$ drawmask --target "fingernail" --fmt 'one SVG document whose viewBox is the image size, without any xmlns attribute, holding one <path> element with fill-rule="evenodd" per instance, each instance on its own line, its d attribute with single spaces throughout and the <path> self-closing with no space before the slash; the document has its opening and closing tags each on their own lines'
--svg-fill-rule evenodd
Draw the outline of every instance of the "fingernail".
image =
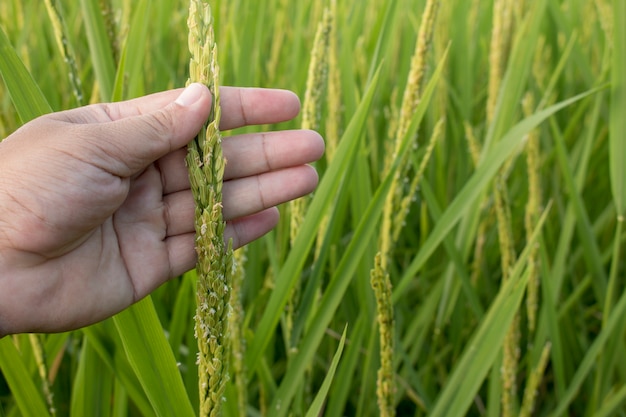
<svg viewBox="0 0 626 417">
<path fill-rule="evenodd" d="M 204 85 L 197 83 L 193 83 L 188 86 L 185 89 L 181 94 L 175 101 L 178 104 L 185 106 L 189 106 L 191 105 L 200 99 L 205 89 Z"/>
</svg>

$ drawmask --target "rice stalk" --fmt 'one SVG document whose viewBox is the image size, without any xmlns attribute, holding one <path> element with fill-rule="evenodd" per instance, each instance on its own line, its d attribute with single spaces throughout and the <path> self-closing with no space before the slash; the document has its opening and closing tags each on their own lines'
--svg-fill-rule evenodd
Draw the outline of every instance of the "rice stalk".
<svg viewBox="0 0 626 417">
<path fill-rule="evenodd" d="M 483 262 L 485 254 L 484 249 L 486 241 L 486 236 L 489 225 L 488 219 L 491 217 L 487 216 L 480 221 L 476 233 L 476 238 L 474 244 L 474 249 L 471 267 L 471 271 L 470 282 L 476 286 L 481 272 L 481 266 Z M 465 121 L 464 126 L 465 136 L 467 141 L 471 160 L 475 168 L 477 167 L 480 159 L 480 155 L 482 151 L 481 146 L 475 135 L 471 125 Z M 484 198 L 480 212 L 485 213 L 488 209 L 488 200 Z"/>
<path fill-rule="evenodd" d="M 481 270 L 481 265 L 484 259 L 484 248 L 486 240 L 486 236 L 488 225 L 486 218 L 483 218 L 480 222 L 477 229 L 475 242 L 474 243 L 474 250 L 471 267 L 471 274 L 470 281 L 473 285 L 477 285 Z M 478 165 L 482 148 L 475 135 L 472 127 L 468 122 L 464 122 L 465 137 L 468 145 L 469 154 L 475 169 Z M 484 198 L 480 212 L 486 212 L 488 205 L 488 200 Z"/>
<path fill-rule="evenodd" d="M 606 42 L 609 44 L 609 48 L 611 48 L 613 43 L 613 33 L 614 29 L 613 14 L 613 8 L 609 1 L 605 0 L 594 0 L 594 4 L 596 9 L 597 9 L 598 19 L 604 33 Z"/>
<path fill-rule="evenodd" d="M 233 380 L 234 378 L 237 397 L 238 414 L 242 416 L 246 415 L 247 401 L 247 374 L 245 366 L 245 351 L 246 347 L 244 331 L 245 330 L 244 321 L 245 316 L 242 297 L 243 293 L 243 286 L 245 275 L 245 270 L 244 266 L 247 259 L 247 245 L 233 252 L 234 262 L 234 270 L 232 279 L 231 302 L 231 313 L 228 317 L 228 324 L 230 336 Z"/>
<path fill-rule="evenodd" d="M 500 260 L 502 271 L 502 286 L 508 280 L 511 269 L 515 262 L 515 251 L 513 241 L 513 234 L 511 230 L 511 215 L 505 177 L 502 172 L 495 178 L 494 193 L 494 205 L 498 229 L 498 238 L 500 249 Z M 519 324 L 519 314 L 516 313 L 503 343 L 502 375 L 502 413 L 503 417 L 509 417 L 515 415 L 515 394 L 517 390 L 517 372 L 520 353 L 519 344 L 520 335 Z"/>
<path fill-rule="evenodd" d="M 118 36 L 114 39 L 110 39 L 112 43 L 112 47 L 114 51 L 117 46 L 118 50 L 120 45 L 119 39 L 125 39 L 129 30 L 131 23 L 133 7 L 132 8 L 133 0 L 122 0 L 122 10 L 121 15 L 119 18 L 119 23 L 117 26 Z M 115 51 L 112 55 L 116 56 Z"/>
<path fill-rule="evenodd" d="M 400 116 L 400 108 L 397 103 L 400 93 L 397 85 L 392 88 L 388 105 L 385 109 L 385 118 L 387 121 L 387 134 L 389 138 L 395 138 L 396 132 L 398 131 Z M 396 146 L 395 142 L 390 140 L 383 143 L 385 154 L 386 155 L 385 162 L 387 165 L 391 162 L 389 160 Z"/>
<path fill-rule="evenodd" d="M 437 23 L 433 35 L 433 53 L 435 62 L 441 62 L 445 57 L 448 52 L 449 46 L 451 44 L 450 37 L 450 30 L 453 8 L 452 3 L 448 2 L 442 2 L 439 9 Z M 443 118 L 448 113 L 449 105 L 449 85 L 442 83 L 438 85 L 434 102 L 436 105 L 434 113 L 435 120 Z M 449 77 L 449 68 L 446 66 L 444 75 L 445 79 Z M 445 124 L 442 128 L 445 130 Z M 441 134 L 445 134 L 445 131 Z"/>
<path fill-rule="evenodd" d="M 95 104 L 100 102 L 100 90 L 101 90 L 99 82 L 96 79 L 93 84 L 92 90 L 90 96 L 89 104 Z"/>
<path fill-rule="evenodd" d="M 392 232 L 393 236 L 392 238 L 394 242 L 398 240 L 402 231 L 406 224 L 406 219 L 409 213 L 411 204 L 416 201 L 418 188 L 436 145 L 443 135 L 445 118 L 441 118 L 437 123 L 434 128 L 430 139 L 417 171 L 413 177 L 406 193 L 401 202 L 396 216 L 394 219 L 394 228 Z"/>
<path fill-rule="evenodd" d="M 544 347 L 538 363 L 535 368 L 531 373 L 526 383 L 522 405 L 520 410 L 519 417 L 528 417 L 532 416 L 534 411 L 538 389 L 543 379 L 544 373 L 550 358 L 551 345 L 548 341 Z"/>
<path fill-rule="evenodd" d="M 302 117 L 301 128 L 308 130 L 319 130 L 321 111 L 328 74 L 328 60 L 331 31 L 334 19 L 330 9 L 324 8 L 322 20 L 318 24 L 311 53 L 311 57 L 308 69 L 307 83 L 302 108 Z M 286 307 L 285 322 L 285 338 L 289 344 L 289 355 L 293 356 L 297 351 L 296 346 L 291 346 L 293 325 L 301 294 L 301 286 L 299 281 L 293 288 Z M 290 243 L 293 247 L 300 230 L 306 212 L 310 197 L 304 197 L 289 202 L 290 216 Z M 324 233 L 327 223 L 322 222 L 318 233 Z"/>
<path fill-rule="evenodd" d="M 486 113 L 487 117 L 487 123 L 491 123 L 495 117 L 496 107 L 508 54 L 510 36 L 508 34 L 512 24 L 512 14 L 513 2 L 509 0 L 494 0 L 493 13 L 493 23 L 489 54 L 489 73 L 487 103 Z M 493 189 L 494 205 L 496 215 L 502 274 L 502 286 L 508 280 L 511 269 L 515 261 L 514 243 L 511 228 L 511 216 L 506 183 L 505 169 L 504 166 L 496 177 Z M 519 314 L 516 313 L 514 318 L 503 342 L 503 358 L 501 372 L 502 391 L 501 393 L 502 417 L 512 417 L 515 413 L 517 384 L 516 380 L 520 353 L 519 346 Z M 481 221 L 486 222 L 487 218 Z"/>
<path fill-rule="evenodd" d="M 385 172 L 389 170 L 389 163 L 399 151 L 400 145 L 409 128 L 412 117 L 420 102 L 421 94 L 427 63 L 427 58 L 434 32 L 435 23 L 440 0 L 427 0 L 421 21 L 415 48 L 411 61 L 409 73 L 403 96 L 397 129 L 393 137 L 393 152 L 388 152 L 386 161 Z M 380 239 L 381 265 L 384 271 L 387 267 L 393 243 L 394 215 L 399 206 L 403 196 L 402 178 L 406 178 L 408 166 L 408 153 L 394 178 L 385 202 Z M 415 139 L 413 148 L 417 146 L 417 139 Z"/>
<path fill-rule="evenodd" d="M 84 105 L 84 94 L 73 51 L 71 49 L 67 36 L 67 30 L 62 13 L 56 0 L 45 0 L 46 7 L 53 29 L 57 46 L 65 63 L 67 66 L 70 84 L 78 106 Z"/>
<path fill-rule="evenodd" d="M 496 215 L 502 274 L 502 286 L 508 280 L 511 269 L 515 262 L 515 255 L 514 244 L 511 227 L 511 216 L 505 177 L 502 172 L 495 178 L 494 193 L 494 206 Z M 503 343 L 502 388 L 502 417 L 512 417 L 515 413 L 515 396 L 517 389 L 516 379 L 520 354 L 519 343 L 520 336 L 519 323 L 519 316 L 517 312 Z"/>
<path fill-rule="evenodd" d="M 275 78 L 278 71 L 278 66 L 280 63 L 280 57 L 284 45 L 287 32 L 286 30 L 274 30 L 272 36 L 271 48 L 269 54 L 269 58 L 267 61 L 267 72 L 270 77 Z M 278 28 L 284 28 L 289 21 L 287 14 L 287 7 L 289 3 L 289 0 L 280 0 L 278 7 L 274 9 L 274 14 L 275 20 L 274 25 Z"/>
<path fill-rule="evenodd" d="M 120 54 L 120 45 L 117 33 L 118 32 L 115 21 L 115 9 L 111 0 L 99 0 L 99 7 L 101 11 L 107 35 L 115 63 L 119 62 Z M 124 9 L 130 11 L 130 6 Z"/>
<path fill-rule="evenodd" d="M 623 3 L 614 1 L 612 6 L 599 0 L 601 21 L 612 53 L 611 90 L 611 107 L 610 111 L 611 117 L 610 132 L 610 148 L 612 156 L 610 163 L 611 171 L 612 189 L 616 206 L 618 210 L 618 221 L 623 222 L 626 211 L 626 187 L 624 177 L 625 148 L 623 142 L 626 131 L 626 123 L 624 119 L 624 112 L 626 108 L 626 77 L 624 73 L 626 69 L 626 49 L 621 41 L 625 33 L 624 24 L 626 20 L 626 8 Z"/>
<path fill-rule="evenodd" d="M 324 125 L 325 131 L 325 159 L 329 165 L 332 161 L 341 135 L 342 117 L 341 77 L 339 59 L 338 41 L 337 20 L 337 4 L 336 0 L 330 0 L 330 16 L 331 20 L 329 28 L 327 62 L 328 69 L 327 78 L 327 114 Z M 328 214 L 323 218 L 318 230 L 318 237 L 316 242 L 315 255 L 315 259 L 317 259 L 322 249 L 323 242 L 330 220 L 330 215 Z"/>
<path fill-rule="evenodd" d="M 469 39 L 475 39 L 476 34 L 478 29 L 479 15 L 481 0 L 472 0 L 468 16 L 469 28 Z"/>
<path fill-rule="evenodd" d="M 512 15 L 512 4 L 511 0 L 494 0 L 493 13 L 493 27 L 490 45 L 489 60 L 489 76 L 487 106 L 487 121 L 490 122 L 493 120 L 505 66 L 510 38 L 509 32 L 511 31 Z"/>
<path fill-rule="evenodd" d="M 378 330 L 379 330 L 380 352 L 380 366 L 377 376 L 377 398 L 380 416 L 383 417 L 391 417 L 395 416 L 395 396 L 396 388 L 393 365 L 394 349 L 394 321 L 393 304 L 391 300 L 392 292 L 392 287 L 389 274 L 384 271 L 382 267 L 382 259 L 381 253 L 377 253 L 375 260 L 375 265 L 371 272 L 371 277 L 370 282 L 376 298 Z"/>
<path fill-rule="evenodd" d="M 47 404 L 49 413 L 53 417 L 57 415 L 50 384 L 49 381 L 49 375 L 48 368 L 46 364 L 45 349 L 41 337 L 43 336 L 36 334 L 29 334 L 29 339 L 33 349 L 33 353 L 41 381 L 41 385 L 45 400 Z"/>
<path fill-rule="evenodd" d="M 489 53 L 489 77 L 487 97 L 487 122 L 493 121 L 497 99 L 503 73 L 503 59 L 502 55 L 504 47 L 504 36 L 503 32 L 507 29 L 503 27 L 503 16 L 505 4 L 508 0 L 494 0 L 493 7 L 493 25 Z"/>
<path fill-rule="evenodd" d="M 510 268 L 515 262 L 515 254 L 513 234 L 511 228 L 511 216 L 508 192 L 506 186 L 506 180 L 502 173 L 495 179 L 494 191 L 494 205 L 498 227 L 498 232 L 500 251 L 500 256 L 502 272 L 502 281 L 504 282 L 508 279 Z"/>
<path fill-rule="evenodd" d="M 528 6 L 527 1 L 528 0 L 517 0 L 512 6 L 512 17 L 515 21 L 517 23 L 521 22 L 526 12 Z"/>
<path fill-rule="evenodd" d="M 520 320 L 519 313 L 516 313 L 503 342 L 503 358 L 501 371 L 502 383 L 502 392 L 501 396 L 502 410 L 502 416 L 512 416 L 516 415 L 517 374 L 520 356 L 519 342 L 520 338 Z"/>
<path fill-rule="evenodd" d="M 333 15 L 330 9 L 325 8 L 323 14 L 323 18 L 318 24 L 312 49 L 308 72 L 306 89 L 302 107 L 302 128 L 307 129 L 318 130 L 321 118 L 321 109 L 325 87 L 327 83 L 328 63 L 330 40 L 333 24 Z"/>
<path fill-rule="evenodd" d="M 536 56 L 533 62 L 532 71 L 534 79 L 541 90 L 545 89 L 550 78 L 550 66 L 546 64 L 551 60 L 551 49 L 549 44 L 548 46 L 545 36 L 540 36 L 538 40 L 538 44 L 536 52 Z"/>
<path fill-rule="evenodd" d="M 222 152 L 219 124 L 221 115 L 219 85 L 219 70 L 211 9 L 208 3 L 198 0 L 190 0 L 188 21 L 190 60 L 189 69 L 190 75 L 188 83 L 199 82 L 207 85 L 213 96 L 212 110 L 208 120 L 195 139 L 190 142 L 186 160 L 192 190 L 196 206 L 195 214 L 196 248 L 198 255 L 196 269 L 198 277 L 197 286 L 197 308 L 195 318 L 195 334 L 198 340 L 198 350 L 200 416 L 220 416 L 225 386 L 228 379 L 229 337 L 228 320 L 234 263 L 231 241 L 224 245 L 224 230 L 226 225 L 222 212 L 222 190 L 225 161 Z"/>
<path fill-rule="evenodd" d="M 472 261 L 470 282 L 475 286 L 478 284 L 478 281 L 481 274 L 481 266 L 485 257 L 485 251 L 484 251 L 486 240 L 486 236 L 489 225 L 489 222 L 484 218 L 479 224 L 477 229 Z M 484 200 L 481 212 L 485 212 L 487 209 L 487 200 Z"/>
<path fill-rule="evenodd" d="M 371 272 L 371 283 L 376 299 L 379 330 L 381 362 L 377 378 L 377 396 L 380 415 L 387 417 L 395 416 L 394 399 L 396 389 L 393 368 L 394 330 L 391 280 L 387 271 L 392 249 L 392 242 L 396 241 L 415 195 L 416 190 L 443 127 L 443 121 L 440 121 L 434 131 L 424 157 L 407 193 L 403 195 L 401 178 L 406 178 L 409 163 L 408 152 L 403 157 L 402 164 L 393 177 L 391 185 L 384 202 L 383 213 L 383 221 L 380 234 L 380 250 L 375 259 L 375 265 Z M 436 0 L 428 0 L 423 13 L 415 48 L 403 97 L 397 129 L 393 134 L 394 142 L 388 149 L 393 149 L 393 152 L 387 152 L 385 171 L 390 170 L 390 163 L 400 151 L 401 146 L 410 126 L 412 117 L 420 103 L 427 58 L 434 32 L 434 26 L 440 1 Z M 413 147 L 417 147 L 417 139 L 413 138 Z M 402 210 L 397 216 L 398 209 Z"/>
<path fill-rule="evenodd" d="M 331 30 L 333 23 L 333 17 L 329 9 L 325 7 L 322 20 L 317 27 L 309 65 L 306 89 L 302 107 L 302 121 L 301 125 L 302 129 L 311 130 L 318 130 L 321 118 L 321 108 L 327 80 L 328 68 L 329 42 Z M 294 243 L 304 217 L 308 201 L 306 197 L 290 201 L 290 210 L 291 214 L 290 223 L 290 239 L 292 245 Z"/>
<path fill-rule="evenodd" d="M 623 264 L 622 255 L 624 222 L 626 215 L 626 145 L 624 141 L 626 137 L 626 72 L 626 49 L 623 40 L 626 35 L 626 3 L 616 0 L 612 1 L 612 14 L 613 19 L 611 23 L 604 23 L 604 33 L 610 33 L 612 37 L 607 46 L 607 50 L 611 52 L 611 89 L 610 93 L 609 156 L 610 187 L 613 204 L 616 210 L 616 220 L 614 240 L 609 279 L 603 311 L 603 327 L 607 323 L 612 312 L 615 307 L 616 298 L 620 291 L 621 272 Z M 620 343 L 608 349 L 608 358 L 607 362 L 610 369 L 617 361 L 617 350 L 621 348 Z M 626 326 L 622 322 L 621 329 L 615 333 L 619 334 Z M 609 11 L 608 6 L 603 9 L 607 15 Z M 610 16 L 604 16 L 605 20 Z"/>
<path fill-rule="evenodd" d="M 612 7 L 600 1 L 601 21 L 608 40 L 612 58 L 611 81 L 611 102 L 610 113 L 611 119 L 609 129 L 610 170 L 611 186 L 614 203 L 618 212 L 618 222 L 623 222 L 626 214 L 626 182 L 624 165 L 626 161 L 626 147 L 623 142 L 626 134 L 626 123 L 624 118 L 626 109 L 626 77 L 624 73 L 626 69 L 626 49 L 623 44 L 623 39 L 626 32 L 624 25 L 626 21 L 626 6 L 621 2 L 613 0 Z"/>
<path fill-rule="evenodd" d="M 525 211 L 525 225 L 526 237 L 528 240 L 536 226 L 541 210 L 541 187 L 539 175 L 540 167 L 540 148 L 538 131 L 535 129 L 529 133 L 527 143 L 525 148 L 526 152 L 526 160 L 528 180 L 528 199 Z M 530 333 L 534 332 L 536 326 L 538 305 L 539 289 L 539 264 L 540 260 L 539 255 L 539 248 L 536 243 L 531 250 L 528 260 L 529 278 L 526 299 L 528 326 Z M 523 109 L 526 116 L 530 116 L 534 108 L 534 101 L 532 96 L 529 92 L 524 99 L 523 104 Z"/>
<path fill-rule="evenodd" d="M 259 384 L 259 414 L 262 416 L 268 416 L 268 398 L 267 389 L 264 384 Z"/>
<path fill-rule="evenodd" d="M 325 121 L 325 133 L 326 143 L 325 158 L 330 163 L 335 153 L 339 139 L 341 135 L 342 117 L 341 76 L 340 71 L 338 41 L 337 20 L 337 0 L 330 0 L 330 11 L 331 21 L 328 38 L 328 52 L 327 103 L 327 117 Z"/>
<path fill-rule="evenodd" d="M 424 9 L 418 34 L 415 50 L 411 60 L 410 69 L 407 84 L 405 88 L 400 113 L 400 119 L 398 129 L 395 136 L 397 147 L 408 130 L 412 116 L 420 102 L 421 92 L 423 86 L 427 63 L 427 57 L 433 37 L 438 8 L 440 4 L 440 0 L 428 0 Z"/>
<path fill-rule="evenodd" d="M 468 122 L 464 122 L 464 127 L 465 137 L 468 144 L 468 148 L 470 157 L 473 164 L 475 168 L 477 167 L 480 159 L 480 155 L 482 151 L 481 146 L 476 137 L 473 130 L 472 126 Z"/>
</svg>

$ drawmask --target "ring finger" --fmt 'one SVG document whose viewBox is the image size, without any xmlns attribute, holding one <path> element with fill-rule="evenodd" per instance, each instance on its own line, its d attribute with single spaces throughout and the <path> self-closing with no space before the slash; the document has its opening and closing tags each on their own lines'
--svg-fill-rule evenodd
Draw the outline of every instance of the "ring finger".
<svg viewBox="0 0 626 417">
<path fill-rule="evenodd" d="M 318 180 L 317 172 L 311 167 L 307 165 L 298 166 L 234 180 L 226 181 L 223 188 L 223 215 L 225 220 L 229 221 L 254 214 L 307 194 L 313 191 L 317 184 Z M 189 189 L 170 194 L 164 197 L 167 236 L 173 236 L 192 232 L 195 207 L 191 192 Z"/>
</svg>

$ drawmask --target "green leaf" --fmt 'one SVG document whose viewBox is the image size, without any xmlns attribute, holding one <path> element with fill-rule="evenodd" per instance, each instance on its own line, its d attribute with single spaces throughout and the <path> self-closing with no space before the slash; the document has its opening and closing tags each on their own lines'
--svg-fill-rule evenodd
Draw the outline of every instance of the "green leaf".
<svg viewBox="0 0 626 417">
<path fill-rule="evenodd" d="M 275 286 L 263 315 L 255 332 L 256 336 L 252 342 L 246 360 L 246 366 L 250 371 L 254 370 L 259 363 L 260 358 L 271 338 L 288 299 L 291 289 L 299 277 L 308 253 L 317 235 L 317 230 L 327 209 L 330 205 L 343 182 L 343 179 L 355 156 L 372 102 L 378 81 L 378 76 L 375 76 L 362 101 L 344 134 L 332 163 L 326 172 L 309 207 L 301 228 L 293 247 L 284 265 L 277 276 Z"/>
<path fill-rule="evenodd" d="M 487 374 L 498 356 L 505 336 L 519 307 L 526 288 L 529 274 L 526 265 L 530 249 L 537 240 L 547 217 L 548 208 L 542 216 L 523 252 L 520 256 L 512 270 L 509 280 L 504 283 L 479 327 L 474 333 L 433 408 L 430 417 L 460 417 L 465 415 Z"/>
<path fill-rule="evenodd" d="M 143 82 L 144 80 L 143 73 L 146 56 L 146 46 L 148 43 L 148 33 L 150 25 L 146 23 L 146 16 L 150 15 L 152 2 L 142 0 L 133 5 L 133 16 L 128 35 L 124 43 L 122 55 L 124 62 L 124 66 L 120 65 L 116 78 L 116 89 L 118 88 L 118 84 L 126 82 L 128 84 L 126 94 L 123 95 L 123 99 L 135 98 L 145 94 Z"/>
<path fill-rule="evenodd" d="M 104 362 L 91 345 L 88 338 L 84 339 L 77 371 L 73 382 L 70 415 L 78 417 L 87 416 L 94 416 L 105 417 L 111 415 L 111 401 L 114 379 L 112 374 Z"/>
<path fill-rule="evenodd" d="M 332 319 L 346 292 L 356 269 L 362 261 L 362 256 L 375 231 L 379 230 L 377 225 L 383 209 L 385 201 L 395 175 L 416 131 L 429 104 L 443 70 L 445 59 L 445 55 L 425 89 L 422 99 L 414 114 L 409 128 L 399 148 L 398 152 L 386 177 L 377 190 L 364 213 L 354 234 L 339 263 L 324 293 L 315 316 L 311 321 L 310 328 L 301 343 L 301 347 L 288 370 L 270 407 L 277 417 L 284 415 L 294 394 L 297 379 L 301 376 L 304 369 L 310 362 L 322 339 L 326 329 Z"/>
<path fill-rule="evenodd" d="M 584 381 L 587 376 L 597 364 L 597 358 L 607 342 L 610 338 L 615 336 L 614 331 L 618 324 L 622 323 L 623 318 L 626 314 L 626 292 L 623 292 L 618 302 L 613 309 L 609 319 L 589 348 L 586 350 L 585 355 L 578 368 L 574 376 L 570 379 L 568 388 L 563 398 L 558 404 L 556 408 L 550 415 L 550 417 L 557 417 L 562 415 L 566 412 L 567 408 L 576 397 Z"/>
<path fill-rule="evenodd" d="M 330 398 L 325 409 L 326 415 L 331 416 L 337 416 L 341 415 L 349 398 L 350 387 L 354 385 L 356 374 L 355 370 L 360 364 L 359 360 L 362 353 L 362 345 L 363 341 L 369 321 L 365 315 L 361 315 L 356 321 L 351 333 L 350 342 L 347 348 L 343 359 L 339 368 L 330 394 Z"/>
<path fill-rule="evenodd" d="M 581 243 L 585 250 L 583 254 L 590 270 L 594 277 L 593 284 L 595 295 L 601 303 L 605 302 L 607 284 L 607 280 L 602 263 L 602 257 L 592 229 L 591 222 L 581 192 L 577 191 L 573 171 L 574 173 L 573 165 L 570 161 L 567 155 L 565 141 L 562 134 L 558 131 L 555 122 L 551 121 L 553 129 L 553 135 L 557 160 L 561 168 L 563 176 L 563 182 L 569 194 L 575 214 L 577 228 Z"/>
<path fill-rule="evenodd" d="M 122 101 L 124 98 L 124 90 L 125 78 L 127 74 L 126 69 L 127 45 L 126 43 L 122 48 L 115 78 L 111 97 L 111 101 L 114 102 Z"/>
<path fill-rule="evenodd" d="M 484 315 L 484 309 L 480 302 L 477 294 L 471 283 L 467 269 L 463 262 L 462 257 L 455 245 L 453 237 L 449 235 L 444 238 L 443 243 L 451 259 L 468 302 L 475 316 L 479 319 Z M 421 186 L 422 195 L 432 215 L 434 223 L 440 222 L 441 210 L 430 185 L 426 180 Z"/>
<path fill-rule="evenodd" d="M 1 26 L 0 28 L 0 68 L 0 72 L 15 108 L 22 122 L 25 123 L 42 115 L 53 111 L 42 92 L 25 66 L 11 45 L 7 36 Z"/>
<path fill-rule="evenodd" d="M 561 109 L 599 90 L 597 88 L 554 105 L 523 120 L 508 131 L 506 135 L 494 146 L 492 150 L 443 214 L 430 235 L 406 270 L 394 290 L 393 299 L 395 303 L 406 292 L 414 277 L 423 266 L 435 250 L 466 212 L 470 208 L 474 205 L 476 200 L 498 171 L 504 162 L 509 159 L 512 154 L 517 151 L 523 142 L 527 133 L 533 129 L 547 118 Z"/>
<path fill-rule="evenodd" d="M 112 50 L 103 19 L 102 13 L 97 0 L 80 0 L 80 4 L 85 22 L 86 33 L 94 69 L 100 90 L 100 97 L 102 101 L 110 101 L 112 97 L 115 74 L 115 64 Z"/>
<path fill-rule="evenodd" d="M 626 401 L 626 385 L 623 385 L 617 392 L 613 393 L 603 400 L 601 407 L 593 414 L 593 417 L 608 417 L 617 415 L 618 411 L 624 409 L 624 404 Z"/>
<path fill-rule="evenodd" d="M 506 72 L 499 91 L 494 118 L 488 130 L 481 156 L 481 163 L 489 158 L 485 158 L 492 149 L 494 142 L 499 141 L 508 127 L 513 123 L 515 114 L 519 107 L 519 103 L 527 83 L 541 25 L 546 8 L 547 0 L 536 0 L 529 6 L 530 10 L 517 33 Z"/>
<path fill-rule="evenodd" d="M 375 48 L 371 60 L 372 64 L 369 71 L 368 80 L 371 80 L 377 69 L 375 63 L 383 61 L 380 58 L 382 50 L 383 51 L 389 50 L 389 42 L 393 41 L 392 32 L 392 26 L 397 13 L 399 1 L 395 0 L 387 1 L 384 13 L 380 14 L 379 18 L 381 21 L 381 25 Z"/>
<path fill-rule="evenodd" d="M 114 317 L 113 319 L 120 336 L 130 363 L 146 394 L 157 416 L 163 417 L 168 416 L 177 417 L 194 416 L 194 412 L 185 389 L 176 361 L 158 318 L 150 297 L 148 297 Z"/>
<path fill-rule="evenodd" d="M 347 334 L 347 324 L 343 332 L 339 345 L 322 384 L 305 416 L 306 417 L 316 417 L 320 415 L 327 395 L 334 377 L 336 369 L 342 354 Z"/>
<path fill-rule="evenodd" d="M 19 409 L 24 417 L 41 417 L 50 415 L 41 392 L 36 386 L 22 359 L 20 354 L 10 337 L 5 337 L 0 340 L 0 369 L 11 391 L 13 397 Z"/>
<path fill-rule="evenodd" d="M 176 298 L 171 314 L 171 318 L 168 341 L 174 353 L 175 357 L 179 358 L 179 351 L 183 341 L 186 332 L 193 327 L 193 316 L 195 312 L 195 303 L 189 301 L 195 299 L 195 287 L 193 283 L 192 275 L 196 273 L 194 269 L 184 275 L 181 279 Z"/>
<path fill-rule="evenodd" d="M 151 405 L 139 381 L 129 363 L 121 341 L 113 323 L 113 319 L 109 319 L 97 324 L 82 329 L 86 340 L 88 340 L 91 348 L 98 354 L 100 358 L 115 375 L 117 380 L 124 388 L 125 392 L 138 410 L 141 416 L 147 417 L 151 417 L 156 415 L 152 409 Z"/>
<path fill-rule="evenodd" d="M 609 151 L 610 161 L 611 185 L 618 216 L 623 217 L 626 213 L 626 41 L 626 2 L 622 0 L 613 0 L 613 55 L 611 84 L 610 131 Z"/>
</svg>

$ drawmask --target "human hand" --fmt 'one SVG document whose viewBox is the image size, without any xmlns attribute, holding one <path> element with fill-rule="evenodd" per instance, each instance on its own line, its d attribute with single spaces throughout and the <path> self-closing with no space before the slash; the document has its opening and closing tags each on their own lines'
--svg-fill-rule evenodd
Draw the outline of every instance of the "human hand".
<svg viewBox="0 0 626 417">
<path fill-rule="evenodd" d="M 211 95 L 206 87 L 196 84 L 184 90 L 172 90 L 121 103 L 99 104 L 47 115 L 28 123 L 0 143 L 0 337 L 10 333 L 64 331 L 95 323 L 120 311 L 144 297 L 167 280 L 193 268 L 197 257 L 194 248 L 194 205 L 185 164 L 186 145 L 197 133 L 210 113 Z M 312 131 L 283 131 L 258 134 L 245 134 L 224 138 L 223 153 L 227 160 L 223 190 L 223 213 L 227 224 L 225 235 L 237 247 L 256 239 L 273 228 L 279 219 L 276 205 L 309 193 L 315 188 L 318 179 L 315 170 L 306 164 L 320 158 L 324 146 L 320 136 Z M 293 93 L 277 90 L 230 88 L 224 86 L 221 90 L 222 119 L 221 130 L 227 130 L 247 125 L 277 123 L 296 117 L 300 103 Z"/>
</svg>

